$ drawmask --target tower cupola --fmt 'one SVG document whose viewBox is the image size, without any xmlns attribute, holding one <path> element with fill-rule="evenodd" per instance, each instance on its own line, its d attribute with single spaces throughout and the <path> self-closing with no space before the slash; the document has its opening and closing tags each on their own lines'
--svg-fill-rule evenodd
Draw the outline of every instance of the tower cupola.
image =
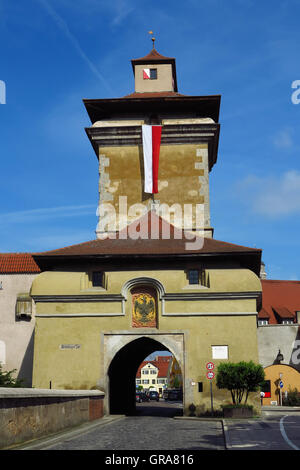
<svg viewBox="0 0 300 470">
<path fill-rule="evenodd" d="M 156 49 L 153 47 L 149 54 L 144 57 L 137 59 L 131 59 L 135 81 L 135 92 L 139 93 L 174 92 L 178 92 L 177 84 L 175 58 L 166 57 L 158 53 Z"/>
</svg>

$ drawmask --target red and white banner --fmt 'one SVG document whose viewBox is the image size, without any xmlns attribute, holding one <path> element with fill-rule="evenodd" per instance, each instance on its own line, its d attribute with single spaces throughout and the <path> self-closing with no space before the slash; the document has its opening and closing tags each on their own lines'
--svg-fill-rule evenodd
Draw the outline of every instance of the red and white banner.
<svg viewBox="0 0 300 470">
<path fill-rule="evenodd" d="M 142 138 L 143 144 L 144 166 L 144 192 L 149 193 L 158 193 L 158 176 L 159 158 L 162 126 L 156 125 L 142 125 Z"/>
</svg>

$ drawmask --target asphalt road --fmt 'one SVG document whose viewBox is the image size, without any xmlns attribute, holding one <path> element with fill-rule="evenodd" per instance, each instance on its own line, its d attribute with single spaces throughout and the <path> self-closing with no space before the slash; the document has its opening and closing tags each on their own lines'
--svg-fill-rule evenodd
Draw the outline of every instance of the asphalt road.
<svg viewBox="0 0 300 470">
<path fill-rule="evenodd" d="M 300 450 L 300 413 L 291 411 L 285 412 L 274 411 L 272 412 L 264 412 L 262 418 L 251 420 L 231 420 L 227 419 L 225 423 L 225 436 L 227 440 L 227 448 L 230 450 L 294 450 Z"/>
</svg>

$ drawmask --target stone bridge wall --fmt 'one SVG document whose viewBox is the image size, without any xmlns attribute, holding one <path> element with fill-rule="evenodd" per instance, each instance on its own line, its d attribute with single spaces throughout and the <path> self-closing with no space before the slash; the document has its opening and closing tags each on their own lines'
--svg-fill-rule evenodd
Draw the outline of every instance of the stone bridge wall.
<svg viewBox="0 0 300 470">
<path fill-rule="evenodd" d="M 104 393 L 98 390 L 55 390 L 14 388 L 0 388 L 0 448 L 5 448 L 69 428 L 93 420 L 98 419 L 103 417 L 103 403 Z"/>
</svg>

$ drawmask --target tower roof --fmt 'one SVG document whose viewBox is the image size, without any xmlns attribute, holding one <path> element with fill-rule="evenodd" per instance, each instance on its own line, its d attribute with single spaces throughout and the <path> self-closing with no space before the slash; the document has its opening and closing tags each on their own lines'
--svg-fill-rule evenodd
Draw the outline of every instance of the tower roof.
<svg viewBox="0 0 300 470">
<path fill-rule="evenodd" d="M 149 228 L 149 238 L 143 238 L 135 239 L 125 235 L 130 233 L 131 227 L 129 226 L 121 231 L 116 233 L 115 238 L 97 239 L 82 243 L 58 249 L 40 253 L 33 254 L 34 259 L 39 266 L 43 269 L 50 264 L 55 263 L 67 258 L 75 260 L 81 258 L 92 259 L 132 258 L 156 258 L 161 259 L 167 257 L 173 260 L 177 257 L 182 258 L 199 256 L 207 258 L 224 257 L 232 259 L 239 259 L 245 267 L 252 270 L 258 274 L 260 269 L 261 253 L 260 249 L 247 247 L 216 240 L 209 238 L 204 238 L 203 243 L 201 248 L 195 246 L 195 249 L 186 249 L 186 243 L 192 242 L 184 230 L 177 228 L 153 212 L 149 212 L 133 223 L 132 227 Z M 152 227 L 156 234 L 155 238 L 151 238 Z M 167 232 L 171 235 L 168 237 L 164 236 Z"/>
<path fill-rule="evenodd" d="M 154 48 L 145 56 L 137 59 L 133 59 L 131 60 L 134 76 L 135 74 L 135 67 L 136 65 L 151 64 L 171 64 L 172 68 L 172 72 L 174 83 L 174 92 L 178 92 L 177 84 L 176 67 L 175 58 L 171 57 L 167 57 L 162 55 Z"/>
</svg>

